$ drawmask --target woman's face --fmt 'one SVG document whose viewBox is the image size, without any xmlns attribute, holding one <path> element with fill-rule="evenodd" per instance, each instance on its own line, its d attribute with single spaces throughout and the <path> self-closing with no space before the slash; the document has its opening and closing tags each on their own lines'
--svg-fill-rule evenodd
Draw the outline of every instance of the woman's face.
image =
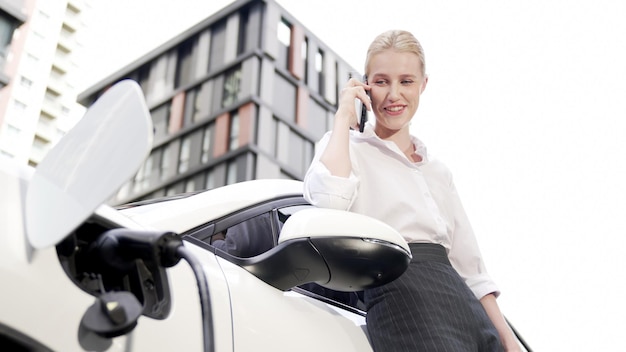
<svg viewBox="0 0 626 352">
<path fill-rule="evenodd" d="M 373 55 L 369 62 L 368 83 L 371 87 L 370 95 L 371 95 L 373 111 L 376 117 L 376 131 L 380 138 L 384 138 L 392 135 L 405 128 L 408 133 L 409 123 L 418 109 L 420 96 L 425 88 L 427 80 L 422 73 L 421 64 L 418 56 L 412 53 L 400 52 L 392 50 L 387 50 Z"/>
</svg>

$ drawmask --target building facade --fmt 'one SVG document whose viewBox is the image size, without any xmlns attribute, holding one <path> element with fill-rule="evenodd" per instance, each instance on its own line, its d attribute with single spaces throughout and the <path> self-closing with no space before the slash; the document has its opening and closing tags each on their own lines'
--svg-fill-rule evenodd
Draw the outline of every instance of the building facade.
<svg viewBox="0 0 626 352">
<path fill-rule="evenodd" d="M 80 33 L 86 26 L 85 15 L 90 9 L 90 0 L 0 0 L 0 8 L 6 3 L 12 3 L 16 13 L 23 14 L 24 22 L 16 29 L 10 46 L 3 56 L 5 60 L 2 70 L 4 76 L 10 78 L 0 92 L 0 154 L 13 159 L 22 164 L 37 165 L 47 152 L 84 113 L 84 107 L 76 102 L 78 79 L 75 74 L 80 63 L 80 54 L 82 47 Z"/>
<path fill-rule="evenodd" d="M 266 178 L 302 179 L 313 156 L 315 142 L 330 128 L 336 107 L 339 92 L 350 72 L 356 71 L 330 49 L 273 0 L 238 0 L 80 94 L 79 102 L 88 107 L 111 85 L 122 79 L 134 79 L 142 87 L 154 124 L 154 143 L 152 152 L 133 180 L 124 187 L 111 203 L 121 203 L 207 189 L 242 181 Z"/>
</svg>

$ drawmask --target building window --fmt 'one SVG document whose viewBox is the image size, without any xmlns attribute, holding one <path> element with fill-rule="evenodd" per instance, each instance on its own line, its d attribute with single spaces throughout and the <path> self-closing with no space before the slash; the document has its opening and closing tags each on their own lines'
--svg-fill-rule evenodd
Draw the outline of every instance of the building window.
<svg viewBox="0 0 626 352">
<path fill-rule="evenodd" d="M 279 162 L 290 171 L 299 177 L 303 177 L 313 157 L 314 148 L 314 144 L 306 138 L 291 128 L 285 123 L 278 121 L 276 139 L 277 139 L 275 155 Z"/>
<path fill-rule="evenodd" d="M 20 101 L 16 100 L 14 100 L 13 109 L 17 115 L 18 114 L 22 113 L 26 110 L 27 106 L 26 104 Z"/>
<path fill-rule="evenodd" d="M 33 31 L 32 34 L 33 34 L 32 37 L 34 42 L 33 44 L 33 48 L 37 48 L 38 49 L 46 42 L 46 38 L 44 34 L 40 33 L 37 31 Z M 63 31 L 61 31 L 61 34 L 63 34 Z"/>
<path fill-rule="evenodd" d="M 236 68 L 231 70 L 225 74 L 223 94 L 222 103 L 222 107 L 227 107 L 237 102 L 239 98 L 239 94 L 241 90 L 241 67 Z"/>
<path fill-rule="evenodd" d="M 42 139 L 38 136 L 36 135 L 33 141 L 32 148 L 33 146 L 33 149 L 39 152 L 47 152 L 48 142 Z"/>
<path fill-rule="evenodd" d="M 149 88 L 150 88 L 150 77 L 151 63 L 147 63 L 138 69 L 136 73 L 137 77 L 137 81 L 146 97 L 150 96 L 151 92 Z"/>
<path fill-rule="evenodd" d="M 26 57 L 26 61 L 29 66 L 35 66 L 38 64 L 39 60 L 40 59 L 36 56 L 30 53 L 27 53 Z"/>
<path fill-rule="evenodd" d="M 181 174 L 187 171 L 189 168 L 191 152 L 191 140 L 190 135 L 182 139 L 179 156 L 178 173 Z"/>
<path fill-rule="evenodd" d="M 46 89 L 44 97 L 47 101 L 52 102 L 56 102 L 60 94 L 50 89 Z"/>
<path fill-rule="evenodd" d="M 195 35 L 194 37 L 190 38 L 184 42 L 178 47 L 177 52 L 177 61 L 175 77 L 175 88 L 181 87 L 186 85 L 192 82 L 193 78 L 193 67 L 194 59 L 193 61 L 194 48 L 198 39 Z"/>
<path fill-rule="evenodd" d="M 276 71 L 273 84 L 274 93 L 272 102 L 275 113 L 283 119 L 290 121 L 295 123 L 297 94 L 296 86 Z"/>
<path fill-rule="evenodd" d="M 18 128 L 10 124 L 7 124 L 7 127 L 5 131 L 5 136 L 9 139 L 15 140 L 19 139 L 21 134 L 21 130 Z"/>
<path fill-rule="evenodd" d="M 226 22 L 224 19 L 211 28 L 211 40 L 209 56 L 209 72 L 219 68 L 224 64 L 224 56 L 226 36 Z"/>
<path fill-rule="evenodd" d="M 248 38 L 249 22 L 249 8 L 243 8 L 239 13 L 239 31 L 237 51 L 237 55 L 244 53 L 247 49 L 246 42 Z"/>
<path fill-rule="evenodd" d="M 184 192 L 186 193 L 195 191 L 195 183 L 193 178 L 192 178 L 185 180 L 185 185 Z"/>
<path fill-rule="evenodd" d="M 313 153 L 313 144 L 305 138 L 291 129 L 289 139 L 289 151 L 288 164 L 295 167 L 297 172 L 303 175 L 312 159 Z"/>
<path fill-rule="evenodd" d="M 233 160 L 228 163 L 227 168 L 227 173 L 226 184 L 233 184 L 237 182 L 238 176 L 238 168 L 237 161 Z"/>
<path fill-rule="evenodd" d="M 171 166 L 171 147 L 169 144 L 165 146 L 164 145 L 163 149 L 160 162 L 160 178 L 161 180 L 165 180 L 169 175 L 170 170 Z"/>
<path fill-rule="evenodd" d="M 318 91 L 320 95 L 324 95 L 324 53 L 322 50 L 318 50 L 315 57 L 315 69 L 318 77 Z"/>
<path fill-rule="evenodd" d="M 169 102 L 154 109 L 151 113 L 152 118 L 153 122 L 154 136 L 156 141 L 163 139 L 168 135 L 168 131 L 170 114 L 170 104 Z"/>
<path fill-rule="evenodd" d="M 215 188 L 216 184 L 215 177 L 213 170 L 210 170 L 206 172 L 205 189 L 210 189 Z"/>
<path fill-rule="evenodd" d="M 290 46 L 291 40 L 291 26 L 286 20 L 281 18 L 281 21 L 279 22 L 277 32 L 278 36 L 278 40 L 284 45 L 288 47 Z"/>
<path fill-rule="evenodd" d="M 208 118 L 210 113 L 211 97 L 211 89 L 212 81 L 207 81 L 202 84 L 188 91 L 185 96 L 184 119 L 184 125 L 186 126 L 204 119 Z"/>
<path fill-rule="evenodd" d="M 3 15 L 0 15 L 0 61 L 1 67 L 4 67 L 4 62 L 8 53 L 8 48 L 12 38 L 15 27 L 15 22 L 10 20 Z"/>
<path fill-rule="evenodd" d="M 201 156 L 201 163 L 203 164 L 208 163 L 211 157 L 213 150 L 212 146 L 213 134 L 213 125 L 208 125 L 210 126 L 205 127 L 203 131 L 202 143 Z"/>
<path fill-rule="evenodd" d="M 166 189 L 166 196 L 171 196 L 183 193 L 184 189 L 184 184 L 181 182 L 179 182 L 171 186 Z"/>
<path fill-rule="evenodd" d="M 233 112 L 230 117 L 229 136 L 229 150 L 236 150 L 239 146 L 240 122 L 239 116 L 237 112 Z"/>
<path fill-rule="evenodd" d="M 319 139 L 328 130 L 327 125 L 327 118 L 328 112 L 325 107 L 319 104 L 316 100 L 309 97 L 307 107 L 307 129 L 312 135 L 314 139 Z"/>
<path fill-rule="evenodd" d="M 278 24 L 277 32 L 278 40 L 280 44 L 279 54 L 277 60 L 277 66 L 282 67 L 280 68 L 288 69 L 289 65 L 289 54 L 291 43 L 291 37 L 292 31 L 291 24 L 284 19 L 282 19 Z"/>
<path fill-rule="evenodd" d="M 28 89 L 30 89 L 32 86 L 33 82 L 29 79 L 25 77 L 22 76 L 20 79 L 20 85 L 25 88 Z"/>
<path fill-rule="evenodd" d="M 152 173 L 153 163 L 153 155 L 149 156 L 136 175 L 134 179 L 134 187 L 133 192 L 137 193 L 149 188 L 150 184 L 150 178 Z"/>
</svg>

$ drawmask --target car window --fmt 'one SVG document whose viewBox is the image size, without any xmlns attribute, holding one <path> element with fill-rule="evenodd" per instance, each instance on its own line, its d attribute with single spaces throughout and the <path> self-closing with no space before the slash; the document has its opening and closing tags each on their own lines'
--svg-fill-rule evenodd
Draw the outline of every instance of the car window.
<svg viewBox="0 0 626 352">
<path fill-rule="evenodd" d="M 277 242 L 278 234 L 280 230 L 280 223 L 274 220 L 273 212 L 267 212 L 243 221 L 223 230 L 218 232 L 211 236 L 210 241 L 211 245 L 231 255 L 242 258 L 254 257 L 267 251 L 274 247 Z"/>
</svg>

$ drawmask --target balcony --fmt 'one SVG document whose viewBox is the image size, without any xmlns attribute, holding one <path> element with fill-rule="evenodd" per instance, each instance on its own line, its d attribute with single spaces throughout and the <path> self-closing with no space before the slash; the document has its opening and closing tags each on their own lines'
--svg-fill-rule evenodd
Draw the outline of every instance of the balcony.
<svg viewBox="0 0 626 352">
<path fill-rule="evenodd" d="M 54 141 L 57 134 L 55 125 L 53 121 L 43 117 L 40 118 L 37 126 L 36 133 L 37 137 L 46 142 L 50 142 Z"/>
</svg>

